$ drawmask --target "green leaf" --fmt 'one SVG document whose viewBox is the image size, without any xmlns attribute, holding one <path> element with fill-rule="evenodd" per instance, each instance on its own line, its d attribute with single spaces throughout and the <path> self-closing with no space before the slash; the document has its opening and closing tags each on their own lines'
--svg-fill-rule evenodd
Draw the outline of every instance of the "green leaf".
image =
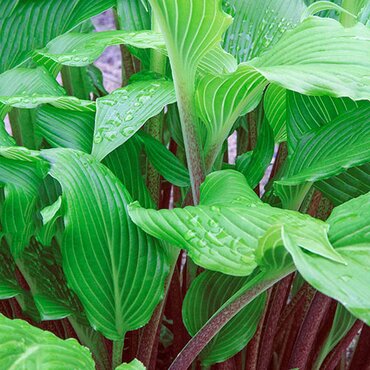
<svg viewBox="0 0 370 370">
<path fill-rule="evenodd" d="M 283 178 L 275 183 L 275 190 L 287 207 L 298 199 L 302 199 L 310 185 L 310 183 L 330 178 L 343 172 L 349 168 L 359 166 L 370 161 L 370 105 L 368 104 L 361 108 L 357 108 L 341 115 L 330 123 L 314 131 L 308 133 L 302 137 L 297 145 L 292 157 L 289 160 L 289 167 L 287 172 Z"/>
<path fill-rule="evenodd" d="M 0 266 L 0 300 L 7 299 L 17 296 L 23 292 L 19 285 L 16 278 L 16 266 L 14 260 L 11 255 L 9 248 L 2 235 L 0 235 L 0 257 L 2 262 Z"/>
<path fill-rule="evenodd" d="M 274 134 L 275 143 L 279 143 L 287 140 L 287 130 L 286 126 L 287 112 L 287 90 L 280 86 L 276 84 L 270 84 L 265 93 L 264 98 L 264 108 L 266 116 Z"/>
<path fill-rule="evenodd" d="M 6 106 L 31 109 L 35 108 L 41 104 L 50 104 L 65 109 L 71 109 L 81 111 L 95 111 L 95 102 L 80 100 L 74 97 L 67 96 L 63 88 L 59 85 L 51 74 L 44 67 L 40 67 L 35 69 L 19 68 L 8 71 L 0 75 L 0 103 Z M 7 109 L 0 106 L 0 113 Z"/>
<path fill-rule="evenodd" d="M 22 368 L 33 369 L 39 368 L 48 369 L 65 368 L 67 363 L 70 368 L 91 370 L 95 368 L 94 362 L 88 349 L 82 346 L 74 339 L 62 340 L 50 332 L 44 331 L 32 326 L 25 321 L 21 320 L 11 320 L 0 314 L 0 328 L 2 340 L 0 346 L 0 367 L 4 369 L 18 369 Z"/>
<path fill-rule="evenodd" d="M 235 293 L 250 280 L 250 277 L 235 277 L 209 271 L 206 271 L 197 277 L 192 283 L 185 297 L 182 309 L 184 323 L 190 335 L 194 336 L 215 312 Z M 261 294 L 244 308 L 228 322 L 200 354 L 201 361 L 203 366 L 209 366 L 215 363 L 222 362 L 231 357 L 245 347 L 253 336 L 256 330 L 260 319 L 263 313 L 266 300 L 266 294 Z"/>
<path fill-rule="evenodd" d="M 176 80 L 180 73 L 182 74 L 181 79 L 187 78 L 188 83 L 193 83 L 195 76 L 196 69 L 200 61 L 207 53 L 221 42 L 222 35 L 230 24 L 232 19 L 222 11 L 221 4 L 221 0 L 207 0 L 203 1 L 191 0 L 181 0 L 174 2 L 170 0 L 149 0 L 153 11 L 158 20 L 162 32 L 164 37 L 173 72 Z"/>
<path fill-rule="evenodd" d="M 166 254 L 159 243 L 139 230 L 126 215 L 126 204 L 132 200 L 127 191 L 115 176 L 104 166 L 100 164 L 92 157 L 86 154 L 68 149 L 44 150 L 41 155 L 51 163 L 50 175 L 61 183 L 65 226 L 61 247 L 63 259 L 63 267 L 69 284 L 80 299 L 91 325 L 111 340 L 121 340 L 127 331 L 137 329 L 148 322 L 156 306 L 163 295 L 163 284 L 168 271 Z"/>
<path fill-rule="evenodd" d="M 360 105 L 366 105 L 366 102 L 356 102 L 348 98 L 334 98 L 327 96 L 308 96 L 290 91 L 288 91 L 286 104 L 287 124 L 288 141 L 289 153 L 293 153 L 296 149 L 298 141 L 306 134 L 326 125 L 343 114 L 354 109 Z"/>
<path fill-rule="evenodd" d="M 116 45 L 125 44 L 140 48 L 152 48 L 160 51 L 165 52 L 165 47 L 163 38 L 161 34 L 150 30 L 146 31 L 131 32 L 116 30 L 114 31 L 109 31 L 89 33 L 69 33 L 58 37 L 48 43 L 44 49 L 37 50 L 33 57 L 39 63 L 45 63 L 44 59 L 50 59 L 57 63 L 70 66 L 86 66 L 94 62 L 104 51 L 106 47 Z"/>
<path fill-rule="evenodd" d="M 37 201 L 40 187 L 47 170 L 41 161 L 36 158 L 28 159 L 27 161 L 18 160 L 16 155 L 5 149 L 0 151 L 0 185 L 4 187 L 4 199 L 2 203 L 1 213 L 0 217 L 4 235 L 10 246 L 12 254 L 15 258 L 19 257 L 25 247 L 29 243 L 31 236 L 35 235 L 36 231 L 40 224 L 36 214 L 38 209 Z M 24 151 L 26 155 L 30 152 Z"/>
<path fill-rule="evenodd" d="M 142 151 L 142 144 L 136 135 L 135 135 L 108 155 L 108 156 L 104 158 L 103 162 L 125 186 L 133 199 L 137 200 L 148 208 L 155 208 L 155 205 L 147 188 L 143 176 L 142 176 L 140 156 Z"/>
<path fill-rule="evenodd" d="M 36 134 L 42 137 L 53 147 L 64 147 L 78 150 L 90 153 L 92 148 L 92 144 L 95 118 L 94 112 L 78 112 L 70 110 L 66 110 L 47 105 L 38 108 L 35 119 L 36 123 Z"/>
<path fill-rule="evenodd" d="M 235 18 L 226 33 L 224 39 L 224 46 L 227 51 L 235 56 L 239 63 L 244 62 L 262 54 L 277 43 L 285 32 L 299 23 L 301 14 L 305 11 L 306 7 L 303 0 L 268 0 L 262 1 L 246 0 L 240 1 L 238 0 L 224 1 L 224 10 Z"/>
<path fill-rule="evenodd" d="M 309 95 L 328 95 L 336 97 L 349 97 L 355 100 L 368 99 L 370 95 L 370 81 L 368 75 L 368 71 L 370 67 L 370 29 L 359 23 L 350 28 L 345 28 L 337 21 L 327 18 L 309 17 L 295 28 L 286 32 L 277 44 L 260 57 L 255 59 L 250 62 L 266 79 L 288 89 Z"/>
<path fill-rule="evenodd" d="M 370 278 L 370 263 L 369 259 L 370 253 L 369 235 L 370 229 L 370 193 L 352 200 L 334 209 L 328 220 L 330 226 L 329 239 L 336 250 L 347 264 L 336 264 L 331 261 L 320 256 L 307 253 L 300 249 L 293 249 L 289 250 L 300 273 L 314 288 L 342 303 L 345 308 L 355 316 L 369 325 L 370 321 L 370 299 L 368 285 Z"/>
<path fill-rule="evenodd" d="M 15 67 L 28 59 L 34 49 L 42 48 L 52 39 L 61 34 L 65 33 L 86 20 L 115 5 L 115 0 L 102 0 L 93 4 L 88 0 L 73 0 L 69 1 L 59 0 L 30 0 L 26 1 L 8 0 L 2 2 L 0 6 L 0 49 L 3 51 L 0 59 L 0 73 Z"/>
<path fill-rule="evenodd" d="M 139 360 L 135 359 L 128 363 L 124 363 L 115 368 L 117 369 L 115 370 L 143 370 L 147 369 L 145 367 Z"/>
<path fill-rule="evenodd" d="M 153 165 L 156 170 L 168 181 L 176 186 L 183 187 L 190 186 L 190 179 L 188 170 L 186 168 L 175 155 L 171 152 L 160 142 L 144 132 L 140 132 L 139 135 L 142 140 L 144 144 L 145 150 L 149 160 Z"/>
<path fill-rule="evenodd" d="M 317 13 L 324 11 L 333 10 L 339 13 L 344 13 L 355 19 L 357 18 L 357 16 L 335 3 L 328 1 L 316 1 L 316 2 L 310 5 L 305 11 L 302 15 L 301 19 L 302 21 L 307 18 Z"/>
<path fill-rule="evenodd" d="M 251 155 L 249 157 L 249 153 L 245 153 L 248 157 L 247 161 L 241 161 L 239 156 L 236 161 L 236 169 L 242 173 L 243 173 L 246 178 L 249 185 L 253 188 L 257 186 L 263 177 L 265 173 L 267 168 L 270 164 L 274 153 L 274 139 L 272 130 L 267 119 L 264 119 L 259 130 L 257 144 Z"/>
<path fill-rule="evenodd" d="M 172 82 L 164 79 L 153 79 L 135 82 L 122 89 L 118 89 L 109 95 L 105 97 L 97 99 L 97 112 L 93 148 L 92 153 L 96 158 L 100 160 L 126 141 L 137 132 L 148 119 L 155 116 L 160 113 L 165 106 L 176 101 L 176 97 Z"/>
<path fill-rule="evenodd" d="M 224 204 L 222 195 L 217 191 L 220 187 L 219 177 L 213 177 L 208 182 L 207 187 L 214 188 L 216 194 L 208 197 L 212 199 L 218 195 L 221 201 L 215 205 L 209 206 L 201 202 L 198 207 L 177 208 L 173 210 L 161 210 L 157 211 L 143 208 L 136 202 L 129 206 L 129 213 L 133 221 L 146 232 L 175 246 L 185 249 L 196 264 L 208 269 L 236 276 L 248 276 L 257 265 L 255 258 L 255 251 L 258 245 L 258 241 L 273 225 L 295 225 L 296 229 L 290 227 L 290 232 L 294 237 L 295 243 L 301 247 L 324 256 L 338 262 L 343 262 L 342 258 L 333 250 L 327 239 L 327 224 L 298 213 L 271 207 L 268 205 L 256 202 L 251 204 L 249 199 L 245 203 L 237 196 L 234 202 L 227 197 Z M 225 184 L 230 183 L 229 175 L 242 187 L 246 180 L 242 174 L 235 175 L 232 170 L 222 171 Z M 246 187 L 246 194 L 250 193 L 253 189 Z"/>
<path fill-rule="evenodd" d="M 234 73 L 222 75 L 206 74 L 202 77 L 197 85 L 196 95 L 198 114 L 205 125 L 207 130 L 206 141 L 204 147 L 205 152 L 210 154 L 212 158 L 209 159 L 209 168 L 213 163 L 214 156 L 218 154 L 220 147 L 229 134 L 234 124 L 238 117 L 256 108 L 262 97 L 264 89 L 268 83 L 264 77 L 253 68 L 244 64 L 240 64 Z"/>
</svg>

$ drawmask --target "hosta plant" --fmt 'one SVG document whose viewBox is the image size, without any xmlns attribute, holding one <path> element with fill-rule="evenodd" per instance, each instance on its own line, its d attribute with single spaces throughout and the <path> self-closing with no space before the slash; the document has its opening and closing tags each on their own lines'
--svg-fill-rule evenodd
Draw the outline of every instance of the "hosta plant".
<svg viewBox="0 0 370 370">
<path fill-rule="evenodd" d="M 366 0 L 321 1 L 307 0 L 69 0 L 9 0 L 0 2 L 0 113 L 3 123 L 0 129 L 0 369 L 215 369 L 252 370 L 367 369 L 370 365 L 370 171 L 370 3 Z M 93 64 L 108 46 L 119 45 L 122 58 L 122 87 L 109 92 L 104 88 L 102 72 Z M 117 30 L 95 32 L 91 18 L 112 7 Z"/>
</svg>

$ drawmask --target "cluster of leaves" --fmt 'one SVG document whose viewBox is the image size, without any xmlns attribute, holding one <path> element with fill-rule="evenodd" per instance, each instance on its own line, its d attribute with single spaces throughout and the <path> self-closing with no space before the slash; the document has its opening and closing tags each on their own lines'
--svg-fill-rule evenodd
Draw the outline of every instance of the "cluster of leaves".
<svg viewBox="0 0 370 370">
<path fill-rule="evenodd" d="M 0 312 L 0 367 L 6 369 L 29 368 L 121 369 L 166 368 L 180 370 L 201 364 L 207 367 L 224 362 L 232 369 L 333 369 L 346 355 L 346 350 L 355 338 L 358 345 L 351 358 L 351 370 L 370 363 L 366 347 L 370 322 L 370 2 L 365 0 L 322 1 L 284 0 L 104 0 L 96 2 L 85 0 L 11 0 L 0 3 L 0 118 L 11 126 L 0 125 Z M 101 71 L 93 64 L 107 46 L 122 45 L 122 87 L 109 93 L 104 89 Z M 117 30 L 95 33 L 90 18 L 114 6 Z M 236 162 L 231 154 L 230 138 L 236 142 Z"/>
</svg>

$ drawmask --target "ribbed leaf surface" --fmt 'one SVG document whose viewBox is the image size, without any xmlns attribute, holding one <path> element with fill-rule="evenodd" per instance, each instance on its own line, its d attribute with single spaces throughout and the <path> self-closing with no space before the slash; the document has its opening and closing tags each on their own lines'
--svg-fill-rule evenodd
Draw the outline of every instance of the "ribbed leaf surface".
<svg viewBox="0 0 370 370">
<path fill-rule="evenodd" d="M 235 56 L 239 63 L 244 62 L 260 55 L 278 42 L 284 33 L 289 29 L 293 28 L 300 20 L 301 15 L 306 8 L 303 0 L 267 0 L 263 1 L 247 0 L 231 0 L 223 2 L 225 11 L 234 17 L 233 23 L 226 32 L 224 39 L 224 46 L 227 51 Z"/>
<path fill-rule="evenodd" d="M 35 121 L 36 121 L 36 133 L 43 138 L 53 147 L 62 147 L 74 149 L 90 153 L 92 148 L 92 144 L 95 118 L 95 114 L 91 112 L 76 112 L 76 111 L 60 109 L 52 106 L 44 106 L 37 109 Z"/>
<path fill-rule="evenodd" d="M 2 52 L 0 60 L 0 73 L 12 68 L 20 64 L 26 60 L 34 49 L 41 48 L 45 46 L 51 39 L 70 30 L 85 20 L 115 5 L 115 1 L 111 0 L 103 0 L 92 3 L 88 0 L 29 0 L 25 1 L 11 0 L 1 1 L 0 10 L 0 48 Z"/>
<path fill-rule="evenodd" d="M 235 293 L 250 279 L 250 277 L 244 278 L 230 276 L 209 271 L 204 272 L 193 281 L 185 297 L 182 309 L 184 323 L 190 335 L 194 336 L 215 312 Z M 266 299 L 266 295 L 262 294 L 244 308 L 224 326 L 200 354 L 201 361 L 204 366 L 209 366 L 215 363 L 222 362 L 231 357 L 245 347 L 255 333 L 259 321 L 263 312 Z"/>
<path fill-rule="evenodd" d="M 36 231 L 40 224 L 36 217 L 38 194 L 43 178 L 46 174 L 46 170 L 40 161 L 36 159 L 27 162 L 23 161 L 18 161 L 17 158 L 1 150 L 0 157 L 0 183 L 4 188 L 4 198 L 1 209 L 1 222 L 4 235 L 9 244 L 14 257 L 19 257 L 25 246 L 28 245 L 31 236 L 35 235 Z"/>
<path fill-rule="evenodd" d="M 59 85 L 51 74 L 44 67 L 40 67 L 35 69 L 19 68 L 8 71 L 0 75 L 0 103 L 6 106 L 31 109 L 35 108 L 41 104 L 51 104 L 64 109 L 69 109 L 81 111 L 95 111 L 95 103 L 90 101 L 80 100 L 74 97 L 67 96 L 63 88 Z M 0 105 L 0 114 L 6 108 Z"/>
<path fill-rule="evenodd" d="M 267 84 L 266 79 L 253 68 L 242 63 L 234 73 L 224 75 L 206 74 L 202 77 L 197 86 L 196 97 L 199 114 L 201 119 L 206 126 L 207 132 L 205 147 L 205 151 L 208 152 L 220 146 L 228 136 L 232 127 L 239 116 L 247 113 L 255 108 L 262 98 L 263 91 Z"/>
<path fill-rule="evenodd" d="M 130 32 L 116 30 L 118 31 L 109 31 L 89 33 L 70 33 L 60 36 L 48 43 L 45 48 L 35 52 L 34 59 L 42 63 L 45 57 L 46 60 L 50 59 L 60 64 L 71 66 L 86 66 L 94 62 L 103 52 L 107 46 L 124 44 L 140 48 L 153 48 L 165 52 L 165 47 L 163 37 L 160 33 L 149 31 Z"/>
<path fill-rule="evenodd" d="M 171 152 L 160 142 L 149 135 L 148 135 L 143 132 L 139 134 L 142 141 L 143 141 L 146 153 L 149 160 L 153 165 L 156 170 L 168 181 L 173 184 L 180 187 L 185 187 L 190 186 L 190 180 L 189 173 L 187 169 L 179 159 Z"/>
<path fill-rule="evenodd" d="M 368 71 L 370 67 L 370 29 L 359 23 L 350 28 L 345 28 L 338 22 L 329 18 L 309 17 L 291 31 L 287 31 L 276 45 L 260 57 L 250 62 L 265 78 L 291 90 L 310 95 L 328 95 L 336 97 L 349 97 L 355 100 L 368 99 L 370 95 L 370 81 L 368 75 Z"/>
<path fill-rule="evenodd" d="M 96 158 L 100 160 L 126 141 L 137 132 L 148 119 L 160 113 L 165 106 L 176 101 L 176 96 L 172 82 L 164 79 L 155 79 L 135 82 L 124 88 L 116 90 L 111 94 L 97 100 L 97 110 L 93 149 L 92 153 Z"/>
<path fill-rule="evenodd" d="M 0 367 L 4 369 L 63 369 L 67 363 L 69 368 L 91 370 L 95 368 L 94 362 L 88 349 L 82 346 L 74 339 L 62 340 L 50 332 L 44 331 L 33 326 L 22 320 L 11 320 L 0 314 L 0 330 L 1 334 L 0 353 Z"/>
<path fill-rule="evenodd" d="M 106 168 L 89 155 L 66 149 L 54 149 L 41 152 L 42 156 L 51 162 L 50 174 L 61 184 L 64 209 L 64 219 L 65 227 L 62 243 L 63 268 L 69 284 L 82 302 L 89 320 L 94 327 L 108 338 L 116 340 L 121 339 L 127 331 L 136 329 L 148 322 L 156 305 L 162 297 L 164 280 L 168 270 L 166 256 L 159 243 L 139 230 L 126 215 L 126 206 L 131 198 L 127 191 L 115 176 Z"/>
<path fill-rule="evenodd" d="M 287 173 L 282 179 L 275 183 L 275 187 L 276 191 L 286 205 L 293 201 L 292 194 L 295 193 L 294 198 L 300 193 L 305 193 L 305 189 L 310 183 L 326 179 L 339 174 L 350 168 L 362 165 L 370 161 L 370 106 L 368 104 L 360 108 L 356 108 L 348 112 L 341 115 L 330 123 L 314 131 L 308 133 L 302 137 L 296 146 L 294 154 L 289 160 L 289 168 Z"/>
<path fill-rule="evenodd" d="M 205 268 L 236 276 L 245 276 L 250 274 L 257 265 L 255 259 L 255 251 L 258 245 L 258 241 L 272 225 L 296 225 L 296 229 L 291 228 L 290 232 L 296 244 L 314 253 L 318 253 L 328 258 L 342 262 L 342 260 L 332 248 L 327 239 L 327 225 L 306 215 L 271 207 L 261 203 L 244 202 L 238 197 L 233 201 L 228 198 L 226 202 L 222 204 L 222 194 L 217 193 L 220 198 L 220 204 L 209 206 L 201 203 L 198 207 L 187 207 L 180 209 L 155 211 L 141 208 L 137 202 L 130 205 L 129 212 L 133 221 L 149 234 L 188 251 L 194 262 Z M 245 177 L 238 173 L 239 179 L 233 178 L 245 185 Z M 225 171 L 224 178 L 226 179 L 232 171 Z M 208 183 L 209 188 L 213 186 L 212 178 Z M 215 184 L 219 183 L 219 179 L 215 177 Z M 251 192 L 250 188 L 245 193 Z"/>
<path fill-rule="evenodd" d="M 336 250 L 345 260 L 347 264 L 336 264 L 329 260 L 316 255 L 309 254 L 300 249 L 289 250 L 298 269 L 304 278 L 314 287 L 323 293 L 339 301 L 356 317 L 370 325 L 370 292 L 368 288 L 370 280 L 370 245 L 369 241 L 370 223 L 370 193 L 351 200 L 335 209 L 327 221 L 330 225 L 329 238 Z"/>
<path fill-rule="evenodd" d="M 191 83 L 193 82 L 196 69 L 200 61 L 211 49 L 219 44 L 223 33 L 231 23 L 231 17 L 226 15 L 222 10 L 221 4 L 221 0 L 206 0 L 202 1 L 194 0 L 181 0 L 177 1 L 167 0 L 149 0 L 163 34 L 173 70 L 176 75 L 181 71 Z"/>
<path fill-rule="evenodd" d="M 265 93 L 264 98 L 264 108 L 266 116 L 274 134 L 275 143 L 279 143 L 287 140 L 286 116 L 287 102 L 287 91 L 282 87 L 276 84 L 270 84 Z"/>
</svg>

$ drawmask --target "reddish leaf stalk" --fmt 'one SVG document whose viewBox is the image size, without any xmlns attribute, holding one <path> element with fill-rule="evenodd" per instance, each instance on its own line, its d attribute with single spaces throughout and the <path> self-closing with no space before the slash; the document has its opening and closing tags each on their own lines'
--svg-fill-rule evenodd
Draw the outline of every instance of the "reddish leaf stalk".
<svg viewBox="0 0 370 370">
<path fill-rule="evenodd" d="M 289 369 L 298 368 L 301 370 L 305 370 L 309 359 L 309 357 L 322 321 L 326 314 L 332 299 L 318 292 L 317 292 L 313 300 L 295 343 L 293 350 L 288 366 Z"/>
<path fill-rule="evenodd" d="M 257 369 L 262 370 L 267 368 L 269 364 L 271 359 L 274 339 L 277 329 L 278 325 L 278 320 L 285 305 L 288 297 L 293 277 L 293 274 L 292 274 L 281 281 L 273 288 L 272 299 L 270 303 L 266 319 L 263 325 L 260 348 L 261 348 L 258 359 L 258 365 Z"/>
<path fill-rule="evenodd" d="M 369 352 L 370 344 L 370 326 L 364 325 L 356 347 L 350 366 L 349 370 L 356 370 L 360 369 L 365 370 L 370 370 L 370 350 Z"/>
<path fill-rule="evenodd" d="M 344 353 L 363 326 L 364 324 L 358 319 L 355 323 L 345 336 L 329 354 L 326 358 L 321 367 L 322 370 L 334 370 L 334 369 L 340 361 L 343 353 Z M 357 368 L 360 369 L 365 369 L 363 368 Z"/>
</svg>

